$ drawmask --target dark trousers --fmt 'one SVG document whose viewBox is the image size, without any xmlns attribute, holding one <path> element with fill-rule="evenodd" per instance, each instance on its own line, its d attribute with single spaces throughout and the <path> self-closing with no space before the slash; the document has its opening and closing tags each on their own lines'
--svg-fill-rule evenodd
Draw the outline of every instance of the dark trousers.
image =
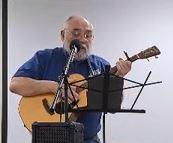
<svg viewBox="0 0 173 143">
<path fill-rule="evenodd" d="M 92 138 L 91 138 L 84 140 L 84 143 L 100 143 L 100 140 L 97 134 L 96 136 L 95 136 Z"/>
</svg>

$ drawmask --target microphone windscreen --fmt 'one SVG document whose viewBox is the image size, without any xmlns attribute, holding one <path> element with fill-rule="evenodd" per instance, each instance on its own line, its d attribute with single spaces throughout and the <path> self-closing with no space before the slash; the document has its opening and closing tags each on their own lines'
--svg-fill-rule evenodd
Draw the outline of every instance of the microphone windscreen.
<svg viewBox="0 0 173 143">
<path fill-rule="evenodd" d="M 75 39 L 71 41 L 70 46 L 70 50 L 75 49 L 73 48 L 77 48 L 77 52 L 79 52 L 81 45 L 80 41 L 77 39 Z"/>
</svg>

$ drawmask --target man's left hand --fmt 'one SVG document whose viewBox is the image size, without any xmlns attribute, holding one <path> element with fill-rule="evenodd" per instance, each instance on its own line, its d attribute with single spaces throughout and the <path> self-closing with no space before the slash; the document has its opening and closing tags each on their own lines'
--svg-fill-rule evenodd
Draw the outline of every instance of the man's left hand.
<svg viewBox="0 0 173 143">
<path fill-rule="evenodd" d="M 118 59 L 120 60 L 116 62 L 117 71 L 116 74 L 117 76 L 124 77 L 131 69 L 132 62 L 131 64 L 131 62 L 127 60 L 124 60 L 121 58 Z"/>
</svg>

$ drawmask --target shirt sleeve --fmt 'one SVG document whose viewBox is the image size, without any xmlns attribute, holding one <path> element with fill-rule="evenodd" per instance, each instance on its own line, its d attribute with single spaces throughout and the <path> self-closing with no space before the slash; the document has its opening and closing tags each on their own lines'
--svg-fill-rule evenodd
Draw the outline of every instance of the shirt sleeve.
<svg viewBox="0 0 173 143">
<path fill-rule="evenodd" d="M 14 77 L 29 77 L 35 79 L 42 79 L 44 72 L 48 59 L 47 55 L 46 57 L 47 53 L 44 51 L 37 51 L 35 55 L 21 66 L 14 75 Z"/>
</svg>

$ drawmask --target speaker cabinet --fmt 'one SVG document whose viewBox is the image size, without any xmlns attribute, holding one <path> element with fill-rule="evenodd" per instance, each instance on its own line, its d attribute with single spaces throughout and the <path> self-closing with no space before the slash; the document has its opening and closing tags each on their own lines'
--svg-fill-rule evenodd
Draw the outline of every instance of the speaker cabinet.
<svg viewBox="0 0 173 143">
<path fill-rule="evenodd" d="M 34 122 L 32 125 L 32 143 L 84 143 L 84 139 L 83 130 L 84 128 L 82 124 L 74 122 L 66 123 L 56 123 L 38 122 Z"/>
</svg>

